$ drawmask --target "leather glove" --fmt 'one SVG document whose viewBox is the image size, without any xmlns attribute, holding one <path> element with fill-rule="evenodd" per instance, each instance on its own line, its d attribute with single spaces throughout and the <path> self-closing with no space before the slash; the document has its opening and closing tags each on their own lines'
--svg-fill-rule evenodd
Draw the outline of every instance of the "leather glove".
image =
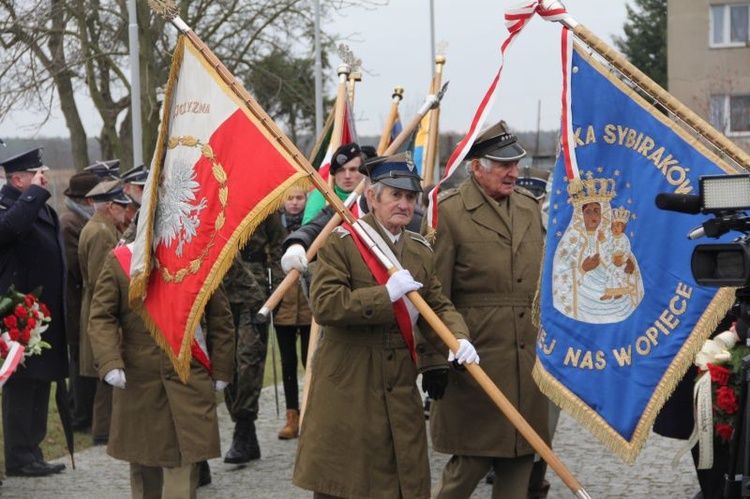
<svg viewBox="0 0 750 499">
<path fill-rule="evenodd" d="M 308 265 L 305 248 L 300 244 L 292 244 L 283 255 L 280 262 L 283 271 L 288 274 L 293 269 L 295 269 L 302 273 L 306 272 Z"/>
<path fill-rule="evenodd" d="M 448 359 L 449 363 L 455 360 L 460 364 L 469 363 L 469 364 L 474 363 L 479 364 L 479 357 L 473 345 L 467 339 L 458 339 L 459 347 L 456 353 L 454 355 L 453 351 L 449 351 Z"/>
<path fill-rule="evenodd" d="M 214 385 L 215 392 L 221 392 L 228 386 L 228 382 L 220 380 L 215 380 Z"/>
<path fill-rule="evenodd" d="M 391 275 L 385 285 L 389 295 L 391 302 L 395 302 L 404 296 L 407 292 L 419 290 L 423 286 L 420 282 L 415 281 L 408 270 L 402 269 Z"/>
<path fill-rule="evenodd" d="M 121 389 L 125 389 L 126 383 L 126 379 L 125 374 L 123 369 L 114 369 L 107 372 L 103 380 L 110 385 Z"/>
<path fill-rule="evenodd" d="M 422 390 L 428 394 L 431 399 L 438 400 L 442 398 L 448 384 L 449 368 L 441 368 L 422 372 Z"/>
</svg>

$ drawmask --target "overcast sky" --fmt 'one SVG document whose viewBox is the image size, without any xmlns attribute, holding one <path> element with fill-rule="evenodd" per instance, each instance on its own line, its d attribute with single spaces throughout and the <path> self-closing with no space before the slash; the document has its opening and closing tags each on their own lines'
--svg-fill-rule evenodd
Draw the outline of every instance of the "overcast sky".
<svg viewBox="0 0 750 499">
<path fill-rule="evenodd" d="M 363 64 L 363 81 L 356 86 L 355 111 L 357 132 L 361 135 L 380 134 L 391 103 L 391 95 L 395 86 L 405 87 L 405 95 L 400 107 L 403 121 L 409 121 L 424 100 L 433 68 L 430 46 L 430 0 L 390 0 L 388 5 L 371 9 L 351 8 L 334 16 L 333 24 L 325 26 L 324 30 L 347 36 L 347 44 Z M 474 112 L 499 66 L 500 45 L 507 35 L 503 19 L 504 10 L 518 4 L 518 0 L 434 0 L 435 41 L 445 41 L 443 82 L 450 81 L 449 89 L 442 103 L 440 130 L 463 132 L 467 129 Z M 560 25 L 535 18 L 510 48 L 501 80 L 499 96 L 487 123 L 503 118 L 516 130 L 536 130 L 538 115 L 542 129 L 555 129 L 559 125 L 561 83 L 559 49 Z M 571 15 L 610 45 L 614 36 L 621 36 L 626 13 L 626 0 L 568 0 L 565 5 Z M 40 120 L 32 114 L 23 112 L 4 117 L 0 123 L 0 137 L 67 136 L 67 130 L 58 110 L 50 122 L 38 130 L 33 125 Z M 97 136 L 100 124 L 97 119 L 90 118 L 85 123 L 88 135 Z M 334 71 L 324 76 L 329 94 L 335 92 L 336 76 Z M 334 67 L 341 63 L 337 54 L 330 57 Z M 82 103 L 87 97 L 82 95 L 77 97 Z"/>
</svg>

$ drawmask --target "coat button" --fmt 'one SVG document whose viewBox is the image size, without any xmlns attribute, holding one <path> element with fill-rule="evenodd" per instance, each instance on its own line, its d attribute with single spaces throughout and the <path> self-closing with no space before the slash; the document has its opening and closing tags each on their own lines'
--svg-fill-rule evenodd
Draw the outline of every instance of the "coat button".
<svg viewBox="0 0 750 499">
<path fill-rule="evenodd" d="M 424 353 L 426 349 L 424 345 L 422 344 L 420 344 L 416 346 L 416 351 L 419 353 Z"/>
<path fill-rule="evenodd" d="M 389 384 L 386 386 L 386 390 L 389 392 L 393 391 L 392 390 L 392 386 L 393 385 Z"/>
<path fill-rule="evenodd" d="M 520 283 L 524 280 L 521 278 L 517 278 L 517 282 Z"/>
<path fill-rule="evenodd" d="M 525 313 L 524 311 L 523 311 L 519 313 L 519 317 L 522 318 L 524 317 Z"/>
<path fill-rule="evenodd" d="M 393 353 L 391 352 L 389 352 L 386 357 L 389 361 L 393 359 Z"/>
<path fill-rule="evenodd" d="M 525 347 L 525 343 L 523 340 L 519 342 L 519 347 L 520 349 L 524 349 Z"/>
<path fill-rule="evenodd" d="M 169 380 L 171 379 L 171 375 L 169 374 L 165 374 L 164 376 L 165 380 Z"/>
</svg>

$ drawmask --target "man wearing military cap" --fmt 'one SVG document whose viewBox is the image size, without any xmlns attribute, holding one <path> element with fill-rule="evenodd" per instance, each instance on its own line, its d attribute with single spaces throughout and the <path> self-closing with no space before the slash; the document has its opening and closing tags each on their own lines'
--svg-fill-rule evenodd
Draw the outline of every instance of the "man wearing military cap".
<svg viewBox="0 0 750 499">
<path fill-rule="evenodd" d="M 62 471 L 64 465 L 46 463 L 40 447 L 46 433 L 51 382 L 64 383 L 69 369 L 66 344 L 64 299 L 65 293 L 65 262 L 64 247 L 57 213 L 45 203 L 50 197 L 44 172 L 47 168 L 42 161 L 42 148 L 31 150 L 0 162 L 5 171 L 7 183 L 0 189 L 0 272 L 0 292 L 5 292 L 10 286 L 27 293 L 41 286 L 43 291 L 39 299 L 48 306 L 52 319 L 48 329 L 43 334 L 43 339 L 52 347 L 26 359 L 4 386 L 2 400 L 6 466 L 9 475 L 24 476 L 43 476 Z"/>
<path fill-rule="evenodd" d="M 334 153 L 331 159 L 329 174 L 333 176 L 334 180 L 334 193 L 343 201 L 347 198 L 350 193 L 355 189 L 362 179 L 362 175 L 359 170 L 364 161 L 364 156 L 358 144 L 353 142 L 340 146 Z M 303 225 L 310 221 L 325 206 L 326 202 L 323 196 L 319 191 L 315 190 L 310 193 L 305 209 L 302 221 Z"/>
<path fill-rule="evenodd" d="M 88 326 L 92 295 L 107 254 L 117 245 L 120 235 L 117 227 L 124 222 L 126 206 L 131 201 L 124 193 L 120 180 L 104 180 L 98 184 L 86 195 L 94 201 L 95 213 L 83 228 L 79 243 L 78 253 L 83 285 L 82 305 L 80 311 L 79 372 L 81 377 L 98 378 L 97 366 L 94 361 L 90 336 L 97 333 Z M 98 381 L 92 408 L 92 435 L 95 443 L 102 444 L 107 442 L 111 417 L 112 395 L 112 387 L 103 381 Z"/>
<path fill-rule="evenodd" d="M 372 211 L 360 220 L 361 226 L 399 261 L 402 268 L 389 277 L 379 263 L 371 261 L 368 249 L 359 250 L 364 241 L 349 227 L 338 227 L 318 253 L 318 265 L 311 288 L 311 302 L 315 318 L 324 328 L 315 354 L 308 401 L 300 435 L 293 481 L 298 486 L 315 492 L 316 497 L 430 497 L 430 476 L 421 400 L 416 384 L 417 373 L 412 332 L 418 313 L 410 313 L 404 297 L 409 291 L 417 291 L 459 339 L 458 362 L 479 362 L 476 352 L 469 341 L 465 323 L 441 291 L 430 246 L 422 236 L 404 229 L 411 219 L 421 187 L 413 165 L 400 156 L 376 159 L 365 166 L 372 184 L 364 191 Z M 423 319 L 418 324 L 424 335 L 432 338 L 436 335 Z"/>
<path fill-rule="evenodd" d="M 61 229 L 64 243 L 67 266 L 67 276 L 66 327 L 69 358 L 70 391 L 72 400 L 73 429 L 82 430 L 90 427 L 92 407 L 96 386 L 96 380 L 92 378 L 80 378 L 79 373 L 79 343 L 80 315 L 83 285 L 78 256 L 78 248 L 81 231 L 94 212 L 93 200 L 86 195 L 101 180 L 92 172 L 77 172 L 70 178 L 68 187 L 64 192 L 66 209 L 60 216 Z"/>
<path fill-rule="evenodd" d="M 84 168 L 84 171 L 89 171 L 94 173 L 102 179 L 112 180 L 115 179 L 119 179 L 120 173 L 120 162 L 118 158 L 113 160 L 103 161 L 98 161 Z"/>
<path fill-rule="evenodd" d="M 125 218 L 125 223 L 126 227 L 123 232 L 122 240 L 129 241 L 134 240 L 137 228 L 137 215 L 141 205 L 144 187 L 149 173 L 142 164 L 121 175 L 121 180 L 123 181 L 125 194 L 131 199 L 131 203 L 127 206 Z"/>
<path fill-rule="evenodd" d="M 518 162 L 526 153 L 503 121 L 478 135 L 467 156 L 467 165 L 470 175 L 458 188 L 443 193 L 439 199 L 439 219 L 434 246 L 437 273 L 445 293 L 465 319 L 488 375 L 543 439 L 548 440 L 547 416 L 548 402 L 538 389 L 530 374 L 535 361 L 536 328 L 532 326 L 532 306 L 541 267 L 543 244 L 541 213 L 536 198 L 527 191 L 516 186 L 519 175 Z M 535 451 L 484 393 L 468 373 L 449 368 L 443 357 L 422 342 L 424 348 L 419 351 L 426 385 L 440 396 L 433 398 L 430 416 L 430 427 L 433 445 L 437 451 L 453 455 L 444 468 L 441 479 L 432 495 L 437 498 L 465 498 L 471 496 L 478 482 L 493 468 L 496 474 L 493 486 L 493 497 L 525 498 Z"/>
</svg>

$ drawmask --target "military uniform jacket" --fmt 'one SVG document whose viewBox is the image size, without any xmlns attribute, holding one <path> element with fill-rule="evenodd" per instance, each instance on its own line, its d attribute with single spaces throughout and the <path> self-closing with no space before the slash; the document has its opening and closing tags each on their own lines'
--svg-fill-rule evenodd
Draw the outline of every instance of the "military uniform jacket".
<svg viewBox="0 0 750 499">
<path fill-rule="evenodd" d="M 481 359 L 481 367 L 541 437 L 548 441 L 548 401 L 541 393 L 530 375 L 534 364 L 537 331 L 532 325 L 532 303 L 537 286 L 543 258 L 543 243 L 540 211 L 536 200 L 518 189 L 509 197 L 507 206 L 501 206 L 483 193 L 476 181 L 471 177 L 439 201 L 439 221 L 434 247 L 437 272 L 443 291 L 453 302 L 466 321 L 475 347 Z M 468 372 L 451 370 L 444 398 L 433 402 L 430 418 L 431 435 L 434 448 L 443 453 L 473 456 L 513 457 L 533 453 L 533 449 L 494 404 Z M 439 345 L 439 353 L 429 348 L 418 348 L 423 369 L 444 363 L 445 348 Z"/>
<path fill-rule="evenodd" d="M 91 299 L 106 257 L 117 245 L 119 236 L 116 226 L 100 214 L 96 212 L 82 230 L 79 242 L 78 254 L 83 284 L 82 305 L 80 314 L 79 363 L 80 376 L 97 377 L 98 375 L 94 362 L 91 346 L 91 337 L 99 332 L 89 326 L 89 320 Z"/>
<path fill-rule="evenodd" d="M 102 378 L 112 369 L 123 368 L 126 376 L 126 389 L 113 389 L 112 419 L 107 453 L 114 458 L 149 466 L 172 467 L 220 457 L 220 443 L 213 380 L 231 381 L 234 368 L 234 332 L 231 313 L 226 296 L 220 287 L 207 304 L 205 314 L 207 345 L 213 373 L 213 379 L 203 366 L 193 359 L 187 384 L 181 382 L 168 357 L 155 341 L 138 314 L 129 308 L 128 299 L 129 278 L 111 251 L 107 256 L 96 286 L 91 306 L 90 326 L 98 333 L 91 337 L 94 355 L 99 374 Z"/>
<path fill-rule="evenodd" d="M 282 251 L 281 245 L 286 235 L 286 231 L 281 221 L 280 213 L 274 212 L 258 226 L 245 246 L 239 251 L 232 265 L 223 279 L 223 283 L 231 304 L 240 303 L 250 307 L 253 319 L 256 313 L 262 306 L 270 295 L 268 284 L 267 268 L 271 267 L 273 286 L 274 290 L 285 276 L 280 266 Z"/>
<path fill-rule="evenodd" d="M 82 215 L 68 208 L 60 216 L 60 222 L 65 251 L 67 271 L 67 303 L 66 324 L 67 340 L 68 344 L 77 346 L 79 342 L 80 315 L 82 300 L 83 284 L 78 255 L 78 247 L 80 235 L 87 221 Z"/>
<path fill-rule="evenodd" d="M 392 304 L 385 286 L 378 285 L 346 229 L 339 228 L 331 234 L 318 255 L 318 264 L 311 287 L 311 302 L 315 318 L 324 328 L 313 358 L 311 385 L 299 441 L 293 481 L 302 488 L 340 497 L 355 498 L 411 498 L 430 497 L 430 480 L 425 427 L 420 395 L 416 385 L 417 370 L 397 325 Z M 417 280 L 425 285 L 418 292 L 458 338 L 467 338 L 466 325 L 442 292 L 435 271 L 432 250 L 419 234 L 404 231 L 395 246 L 384 236 L 394 253 Z M 370 213 L 362 221 L 382 231 Z M 436 334 L 420 319 L 420 328 L 427 334 Z"/>
<path fill-rule="evenodd" d="M 51 349 L 44 349 L 41 354 L 27 358 L 24 365 L 12 375 L 14 379 L 34 379 L 46 381 L 53 381 L 68 377 L 68 363 L 65 324 L 65 305 L 66 271 L 64 249 L 58 217 L 55 210 L 45 204 L 51 194 L 42 187 L 33 185 L 21 192 L 7 184 L 0 189 L 0 293 L 4 293 L 13 284 L 17 290 L 28 293 L 42 285 L 41 301 L 47 305 L 52 319 L 47 330 L 42 335 L 42 339 L 51 345 Z"/>
</svg>

